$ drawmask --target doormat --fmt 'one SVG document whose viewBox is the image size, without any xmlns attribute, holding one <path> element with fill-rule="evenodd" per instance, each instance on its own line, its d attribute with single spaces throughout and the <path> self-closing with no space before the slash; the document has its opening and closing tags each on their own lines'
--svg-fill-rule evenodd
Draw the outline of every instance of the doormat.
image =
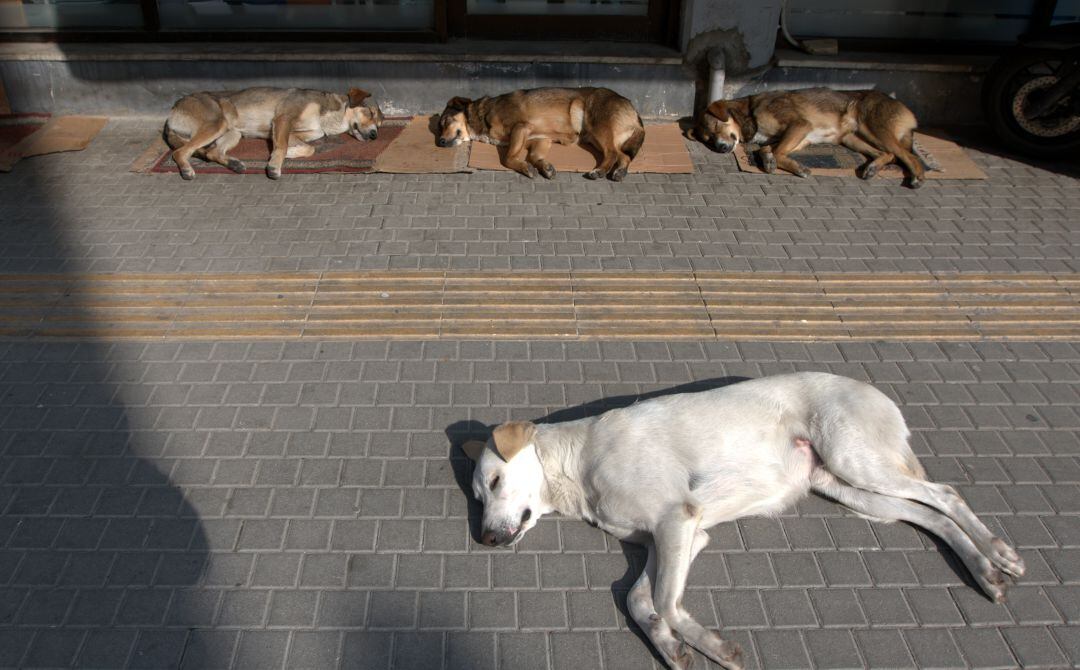
<svg viewBox="0 0 1080 670">
<path fill-rule="evenodd" d="M 21 141 L 44 126 L 52 115 L 46 113 L 38 114 L 6 114 L 0 115 L 0 151 L 9 150 Z"/>
<path fill-rule="evenodd" d="M 986 174 L 977 166 L 958 144 L 943 137 L 917 132 L 914 139 L 914 151 L 926 168 L 926 177 L 930 179 L 951 180 L 981 180 L 987 178 Z M 790 155 L 809 169 L 813 176 L 856 177 L 856 169 L 868 160 L 865 156 L 839 145 L 813 145 Z M 741 144 L 735 151 L 736 159 L 739 169 L 746 173 L 766 174 L 761 168 L 756 145 Z M 881 169 L 876 177 L 902 179 L 904 174 L 900 166 L 894 163 Z M 791 176 L 787 172 L 778 168 L 776 173 Z"/>
<path fill-rule="evenodd" d="M 440 174 L 469 172 L 469 146 L 465 144 L 450 148 L 440 148 L 435 145 L 438 116 L 416 116 L 404 129 L 395 141 L 375 160 L 374 172 L 406 174 Z"/>
<path fill-rule="evenodd" d="M 410 118 L 388 118 L 380 125 L 377 139 L 369 141 L 359 141 L 347 134 L 325 137 L 309 143 L 315 149 L 315 153 L 308 157 L 286 158 L 282 170 L 283 174 L 340 173 L 365 173 L 372 172 L 377 158 L 397 139 L 409 122 Z M 171 156 L 171 150 L 160 135 L 130 166 L 130 171 L 138 173 L 169 173 L 178 174 L 178 169 Z M 244 174 L 265 174 L 265 168 L 271 152 L 271 145 L 269 139 L 255 138 L 243 138 L 228 155 L 245 163 Z M 191 162 L 197 174 L 236 174 L 231 170 L 218 164 L 192 157 Z"/>
<path fill-rule="evenodd" d="M 682 132 L 677 123 L 646 125 L 645 141 L 636 158 L 630 164 L 629 173 L 656 173 L 681 174 L 692 173 L 694 169 Z M 589 172 L 596 167 L 598 158 L 591 147 L 584 145 L 560 145 L 554 144 L 546 157 L 557 171 L 576 172 Z M 500 161 L 507 148 L 473 141 L 469 167 L 486 170 L 508 170 Z"/>
<path fill-rule="evenodd" d="M 86 148 L 107 122 L 106 117 L 74 116 L 62 116 L 50 118 L 48 114 L 5 115 L 0 122 L 0 172 L 9 172 L 21 158 L 67 151 L 79 151 Z"/>
</svg>

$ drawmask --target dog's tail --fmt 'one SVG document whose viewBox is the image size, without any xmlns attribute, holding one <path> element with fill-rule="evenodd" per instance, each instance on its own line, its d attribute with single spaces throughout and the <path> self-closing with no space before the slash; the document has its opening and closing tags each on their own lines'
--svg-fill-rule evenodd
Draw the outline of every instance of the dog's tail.
<svg viewBox="0 0 1080 670">
<path fill-rule="evenodd" d="M 645 133 L 640 115 L 637 119 L 638 126 L 627 140 L 623 144 L 621 148 L 623 152 L 633 160 L 636 156 L 644 142 L 645 138 Z"/>
<path fill-rule="evenodd" d="M 163 138 L 168 145 L 173 149 L 177 149 L 187 143 L 190 139 L 182 136 L 172 129 L 167 120 L 163 130 Z"/>
</svg>

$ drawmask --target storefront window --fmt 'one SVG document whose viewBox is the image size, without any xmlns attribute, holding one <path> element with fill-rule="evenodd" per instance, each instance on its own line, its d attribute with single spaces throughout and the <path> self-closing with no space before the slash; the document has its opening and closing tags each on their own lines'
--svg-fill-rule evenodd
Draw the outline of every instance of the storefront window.
<svg viewBox="0 0 1080 670">
<path fill-rule="evenodd" d="M 162 30 L 226 29 L 231 30 L 345 30 L 362 31 L 431 29 L 434 25 L 434 0 L 157 0 Z"/>
<path fill-rule="evenodd" d="M 144 24 L 139 0 L 0 0 L 0 29 L 11 30 L 103 29 L 139 28 Z"/>
<path fill-rule="evenodd" d="M 591 15 L 644 16 L 648 13 L 648 0 L 467 0 L 467 12 L 476 15 L 547 15 L 551 16 L 570 15 L 587 16 Z"/>
</svg>

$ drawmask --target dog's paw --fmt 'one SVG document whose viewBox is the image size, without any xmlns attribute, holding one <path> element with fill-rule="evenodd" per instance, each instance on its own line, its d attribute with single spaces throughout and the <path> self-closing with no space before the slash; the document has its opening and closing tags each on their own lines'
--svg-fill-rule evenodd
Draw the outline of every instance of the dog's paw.
<svg viewBox="0 0 1080 670">
<path fill-rule="evenodd" d="M 864 180 L 869 180 L 875 177 L 878 171 L 878 166 L 871 162 L 860 167 L 857 173 L 858 177 Z"/>
<path fill-rule="evenodd" d="M 180 168 L 179 174 L 184 180 L 189 181 L 195 178 L 196 174 L 193 168 L 189 167 L 185 168 Z"/>
<path fill-rule="evenodd" d="M 777 166 L 775 156 L 771 153 L 763 154 L 761 159 L 763 170 L 767 173 L 771 174 L 775 173 Z"/>
<path fill-rule="evenodd" d="M 1018 553 L 1003 540 L 995 536 L 991 541 L 992 552 L 989 556 L 990 560 L 1001 570 L 1014 578 L 1019 579 L 1025 574 L 1026 568 L 1025 563 Z"/>
<path fill-rule="evenodd" d="M 553 165 L 549 162 L 545 162 L 541 164 L 539 169 L 542 176 L 547 179 L 552 179 L 556 176 L 557 172 Z"/>
<path fill-rule="evenodd" d="M 913 177 L 909 179 L 908 184 L 909 188 L 914 189 L 918 189 L 922 186 L 924 181 L 917 178 Z"/>
<path fill-rule="evenodd" d="M 617 182 L 621 182 L 626 176 L 628 171 L 626 167 L 621 167 L 612 171 L 610 175 L 610 180 Z"/>
<path fill-rule="evenodd" d="M 246 167 L 244 163 L 239 160 L 234 158 L 230 158 L 227 167 L 232 171 L 236 173 L 241 174 L 245 171 Z"/>
<path fill-rule="evenodd" d="M 267 177 L 273 180 L 277 180 L 280 179 L 282 173 L 280 167 L 267 166 L 266 171 Z"/>
<path fill-rule="evenodd" d="M 1003 603 L 1006 599 L 1006 594 L 1009 584 L 1004 573 L 993 566 L 986 566 L 976 578 L 987 595 L 996 603 Z"/>
<path fill-rule="evenodd" d="M 721 645 L 721 654 L 719 660 L 722 666 L 729 670 L 740 670 L 744 667 L 743 652 L 741 645 L 734 641 L 724 640 Z"/>
<path fill-rule="evenodd" d="M 586 172 L 583 176 L 587 179 L 592 180 L 596 180 L 602 178 L 602 173 L 597 169 Z"/>
<path fill-rule="evenodd" d="M 805 168 L 800 167 L 797 171 L 794 172 L 795 175 L 801 178 L 809 178 L 811 175 L 811 171 Z"/>
</svg>

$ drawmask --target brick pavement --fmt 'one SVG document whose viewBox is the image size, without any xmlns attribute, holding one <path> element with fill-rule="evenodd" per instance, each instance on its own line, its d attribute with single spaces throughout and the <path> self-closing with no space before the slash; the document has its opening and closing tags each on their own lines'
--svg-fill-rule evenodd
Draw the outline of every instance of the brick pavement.
<svg viewBox="0 0 1080 670">
<path fill-rule="evenodd" d="M 0 665 L 130 667 L 186 666 L 388 668 L 649 668 L 654 661 L 621 612 L 623 594 L 643 556 L 578 521 L 545 518 L 514 551 L 487 549 L 469 540 L 463 461 L 448 460 L 448 446 L 490 423 L 629 402 L 635 394 L 691 383 L 701 389 L 729 378 L 807 369 L 826 370 L 873 382 L 900 403 L 914 431 L 913 446 L 934 479 L 955 484 L 981 518 L 1019 547 L 1030 570 L 1004 607 L 988 603 L 931 538 L 907 526 L 867 523 L 816 497 L 776 519 L 750 519 L 713 529 L 714 541 L 694 565 L 686 604 L 701 621 L 724 630 L 747 647 L 755 667 L 912 667 L 1056 667 L 1079 662 L 1080 567 L 1080 347 L 1068 344 L 822 344 L 437 342 L 81 343 L 14 342 L 0 346 L 0 445 L 3 449 Z"/>
<path fill-rule="evenodd" d="M 514 551 L 488 549 L 470 541 L 464 462 L 449 458 L 449 445 L 506 418 L 564 417 L 630 401 L 640 393 L 799 369 L 820 369 L 871 381 L 899 402 L 914 431 L 913 445 L 933 478 L 955 484 L 981 518 L 1021 549 L 1030 570 L 1004 606 L 992 605 L 976 591 L 948 551 L 911 526 L 869 523 L 815 497 L 775 519 L 750 519 L 712 529 L 714 540 L 694 564 L 685 604 L 701 621 L 744 643 L 752 667 L 1061 667 L 1080 664 L 1080 345 L 1067 343 L 841 343 L 413 341 L 55 342 L 32 339 L 0 343 L 0 667 L 475 668 L 651 668 L 656 661 L 626 621 L 621 594 L 640 567 L 642 554 L 577 521 L 545 518 Z M 564 174 L 553 184 L 486 172 L 469 176 L 290 176 L 280 181 L 202 175 L 195 183 L 123 171 L 156 129 L 142 122 L 111 124 L 87 152 L 28 160 L 0 180 L 0 272 L 204 272 L 443 268 L 547 269 L 1076 272 L 1078 241 L 1075 179 L 976 152 L 991 180 L 980 183 L 930 183 L 916 194 L 886 183 L 741 175 L 728 158 L 693 150 L 701 170 L 693 176 L 632 176 L 624 185 L 594 184 Z"/>
<path fill-rule="evenodd" d="M 633 175 L 623 184 L 589 182 L 578 175 L 562 174 L 552 183 L 494 171 L 463 175 L 289 175 L 277 183 L 259 176 L 201 175 L 191 184 L 174 175 L 129 174 L 126 168 L 160 130 L 160 123 L 112 122 L 86 152 L 26 160 L 1 184 L 0 217 L 16 235 L 0 241 L 0 271 L 263 271 L 393 269 L 577 269 L 788 271 L 1008 271 L 1076 272 L 1080 237 L 1074 224 L 1080 199 L 1074 178 L 977 151 L 970 152 L 991 179 L 980 182 L 932 182 L 916 193 L 890 182 L 739 174 L 731 156 L 712 153 L 695 144 L 690 147 L 698 172 L 691 175 Z M 65 226 L 52 227 L 61 215 Z"/>
</svg>

